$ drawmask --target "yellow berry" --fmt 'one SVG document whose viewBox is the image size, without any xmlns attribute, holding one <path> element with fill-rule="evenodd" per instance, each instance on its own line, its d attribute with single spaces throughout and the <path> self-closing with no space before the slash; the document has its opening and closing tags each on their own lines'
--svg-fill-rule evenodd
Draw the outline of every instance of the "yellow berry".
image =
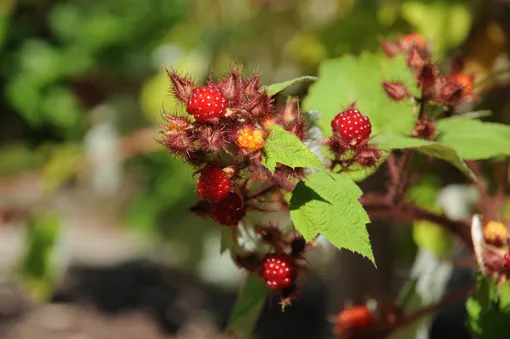
<svg viewBox="0 0 510 339">
<path fill-rule="evenodd" d="M 264 146 L 264 133 L 260 130 L 255 128 L 249 127 L 243 127 L 239 132 L 236 142 L 239 148 L 246 151 L 251 152 L 258 150 Z"/>
<path fill-rule="evenodd" d="M 508 235 L 508 231 L 505 225 L 499 222 L 491 221 L 485 226 L 484 231 L 484 237 L 486 242 L 492 244 L 496 246 L 500 246 L 504 244 Z"/>
</svg>

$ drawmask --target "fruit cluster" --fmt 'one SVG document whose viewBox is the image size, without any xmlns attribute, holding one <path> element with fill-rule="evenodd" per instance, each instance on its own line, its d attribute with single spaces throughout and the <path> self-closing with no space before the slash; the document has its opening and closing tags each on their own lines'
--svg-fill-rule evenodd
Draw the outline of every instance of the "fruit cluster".
<svg viewBox="0 0 510 339">
<path fill-rule="evenodd" d="M 447 117 L 452 115 L 461 104 L 472 103 L 477 99 L 473 93 L 473 86 L 474 76 L 463 72 L 464 63 L 460 58 L 456 57 L 451 60 L 448 72 L 444 74 L 432 60 L 431 51 L 424 38 L 417 34 L 410 34 L 403 37 L 397 42 L 383 40 L 381 44 L 384 51 L 390 58 L 403 53 L 407 58 L 407 64 L 416 77 L 417 86 L 421 92 L 420 97 L 414 98 L 404 83 L 400 82 L 383 82 L 383 87 L 389 97 L 395 101 L 414 99 L 421 105 L 417 123 L 413 132 L 414 137 L 425 139 L 434 139 L 435 135 L 434 119 L 441 115 Z"/>
<path fill-rule="evenodd" d="M 166 70 L 171 82 L 171 93 L 185 108 L 187 113 L 181 114 L 163 112 L 162 137 L 159 141 L 175 156 L 190 164 L 198 175 L 196 189 L 199 200 L 190 210 L 217 223 L 231 228 L 236 240 L 238 226 L 249 210 L 268 210 L 264 203 L 273 199 L 278 204 L 286 206 L 283 192 L 293 190 L 297 181 L 305 176 L 304 168 L 291 168 L 278 163 L 274 175 L 261 164 L 265 141 L 270 133 L 268 126 L 278 124 L 304 141 L 307 137 L 307 124 L 300 111 L 297 99 L 289 99 L 281 109 L 277 110 L 274 100 L 261 85 L 258 74 L 243 79 L 240 67 L 233 67 L 225 77 L 218 81 L 209 80 L 207 85 L 199 86 L 191 78 Z M 269 252 L 236 254 L 232 253 L 237 264 L 253 273 L 258 273 L 266 281 L 268 288 L 282 291 L 282 300 L 289 300 L 295 289 L 295 281 L 301 266 L 298 261 L 307 244 L 302 237 L 287 239 L 273 226 L 257 229 L 271 250 Z"/>
<path fill-rule="evenodd" d="M 330 165 L 330 169 L 335 172 L 346 171 L 361 168 L 370 168 L 376 165 L 381 157 L 381 151 L 377 149 L 376 145 L 370 142 L 371 138 L 372 128 L 370 120 L 367 116 L 365 116 L 352 104 L 348 109 L 336 115 L 331 122 L 332 132 L 332 136 L 325 140 L 324 144 L 328 146 L 333 158 Z"/>
</svg>

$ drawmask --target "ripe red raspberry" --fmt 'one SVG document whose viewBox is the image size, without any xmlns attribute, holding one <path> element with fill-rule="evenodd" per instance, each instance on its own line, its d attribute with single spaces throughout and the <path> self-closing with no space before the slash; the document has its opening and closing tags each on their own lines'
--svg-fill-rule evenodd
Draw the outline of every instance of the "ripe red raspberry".
<svg viewBox="0 0 510 339">
<path fill-rule="evenodd" d="M 231 186 L 230 180 L 225 172 L 221 168 L 213 167 L 208 167 L 203 170 L 199 179 L 197 183 L 197 191 L 199 196 L 203 199 L 212 202 L 218 202 L 225 198 L 229 194 Z"/>
<path fill-rule="evenodd" d="M 275 289 L 284 288 L 290 286 L 297 278 L 296 266 L 292 258 L 291 258 L 285 254 L 270 254 L 265 256 L 262 260 L 262 264 L 259 271 L 259 274 L 266 283 L 269 288 Z"/>
<path fill-rule="evenodd" d="M 370 121 L 368 117 L 364 116 L 356 109 L 349 109 L 339 114 L 332 120 L 331 125 L 334 133 L 339 134 L 346 143 L 354 145 L 368 139 L 371 133 L 372 129 Z"/>
<path fill-rule="evenodd" d="M 335 328 L 337 334 L 343 334 L 347 333 L 352 330 L 359 330 L 364 329 L 371 326 L 375 319 L 373 312 L 365 306 L 354 306 L 354 307 L 341 311 L 338 315 L 336 321 Z"/>
<path fill-rule="evenodd" d="M 225 113 L 227 104 L 224 96 L 218 88 L 211 86 L 204 86 L 193 90 L 191 97 L 187 103 L 187 112 L 195 117 L 195 120 L 199 122 L 205 122 L 213 119 L 222 117 Z"/>
<path fill-rule="evenodd" d="M 210 218 L 216 222 L 222 225 L 229 226 L 236 226 L 242 219 L 246 213 L 246 208 L 243 203 L 241 199 L 238 195 L 234 193 L 230 193 L 227 197 L 220 201 L 211 205 L 209 212 Z"/>
</svg>

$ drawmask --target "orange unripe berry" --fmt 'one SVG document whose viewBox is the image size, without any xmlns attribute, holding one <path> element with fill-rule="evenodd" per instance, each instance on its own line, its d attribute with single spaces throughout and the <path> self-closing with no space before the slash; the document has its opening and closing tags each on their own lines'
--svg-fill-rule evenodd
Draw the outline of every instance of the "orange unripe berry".
<svg viewBox="0 0 510 339">
<path fill-rule="evenodd" d="M 264 133 L 259 129 L 248 126 L 241 129 L 238 134 L 236 141 L 236 143 L 240 149 L 251 152 L 261 149 L 264 145 Z"/>
<path fill-rule="evenodd" d="M 460 87 L 461 89 L 462 87 L 462 92 L 461 97 L 465 97 L 471 94 L 473 89 L 473 77 L 469 75 L 462 73 L 458 73 L 451 75 L 448 79 L 448 81 L 454 83 Z"/>
<path fill-rule="evenodd" d="M 419 48 L 425 48 L 426 44 L 426 39 L 425 41 L 424 37 L 419 34 L 413 33 L 414 34 L 409 34 L 405 36 L 401 39 L 401 44 L 402 48 L 406 50 L 410 48 L 412 46 L 416 46 Z"/>
<path fill-rule="evenodd" d="M 484 237 L 486 242 L 493 245 L 498 246 L 503 245 L 506 241 L 508 235 L 508 231 L 505 225 L 500 222 L 491 221 L 484 227 Z"/>
</svg>

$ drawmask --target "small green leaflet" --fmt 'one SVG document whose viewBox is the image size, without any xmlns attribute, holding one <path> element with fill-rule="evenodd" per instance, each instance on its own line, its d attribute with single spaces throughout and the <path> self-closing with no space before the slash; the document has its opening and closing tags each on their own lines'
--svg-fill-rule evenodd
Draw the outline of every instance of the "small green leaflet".
<svg viewBox="0 0 510 339">
<path fill-rule="evenodd" d="M 236 334 L 239 338 L 246 339 L 251 338 L 254 328 L 259 317 L 267 295 L 267 288 L 263 280 L 256 275 L 249 275 L 240 292 L 229 319 L 228 324 L 228 332 Z"/>
<path fill-rule="evenodd" d="M 494 281 L 489 278 L 479 274 L 477 278 L 477 285 L 476 290 L 472 297 L 467 300 L 466 305 L 468 316 L 467 324 L 474 338 L 479 339 L 503 339 L 510 338 L 510 328 L 508 325 L 508 319 L 510 319 L 510 283 L 506 282 L 498 289 Z"/>
<path fill-rule="evenodd" d="M 382 54 L 373 54 L 365 52 L 358 57 L 347 55 L 334 59 L 330 59 L 322 62 L 319 68 L 319 79 L 310 86 L 308 95 L 303 102 L 304 111 L 316 110 L 320 112 L 321 118 L 318 123 L 326 135 L 331 133 L 330 121 L 339 113 L 348 107 L 351 103 L 356 102 L 356 106 L 362 113 L 370 118 L 372 125 L 373 133 L 398 134 L 410 135 L 416 120 L 416 114 L 413 100 L 407 100 L 396 102 L 389 99 L 382 86 L 382 81 L 403 82 L 411 93 L 417 95 L 418 91 L 416 87 L 414 78 L 408 67 L 404 55 L 389 59 Z"/>
<path fill-rule="evenodd" d="M 294 190 L 290 203 L 290 210 L 291 218 L 297 230 L 309 241 L 320 233 L 339 249 L 344 248 L 360 254 L 368 258 L 375 264 L 375 260 L 373 254 L 366 225 L 371 221 L 359 200 L 363 191 L 349 178 L 340 174 L 331 174 L 319 172 L 310 175 L 306 180 L 300 181 Z"/>
<path fill-rule="evenodd" d="M 270 134 L 264 143 L 264 153 L 265 155 L 262 160 L 263 163 L 273 174 L 278 163 L 294 168 L 298 167 L 319 169 L 323 170 L 324 166 L 321 162 L 300 140 L 297 136 L 287 131 L 280 126 L 276 125 L 268 127 Z"/>
<path fill-rule="evenodd" d="M 303 76 L 298 78 L 297 78 L 287 81 L 270 85 L 267 87 L 267 91 L 269 96 L 272 96 L 286 89 L 291 86 L 304 82 L 308 82 L 306 81 L 312 82 L 317 80 L 317 77 L 311 76 Z"/>
<path fill-rule="evenodd" d="M 457 153 L 454 149 L 443 143 L 395 135 L 387 135 L 383 136 L 381 135 L 373 139 L 375 141 L 380 149 L 390 150 L 393 149 L 399 149 L 412 148 L 424 154 L 449 162 L 469 177 L 476 180 L 476 177 Z"/>
<path fill-rule="evenodd" d="M 502 124 L 486 122 L 458 117 L 453 117 L 439 120 L 436 127 L 438 137 L 438 141 L 452 148 L 459 154 L 462 159 L 471 160 L 480 160 L 503 155 L 510 156 L 510 126 Z"/>
</svg>

